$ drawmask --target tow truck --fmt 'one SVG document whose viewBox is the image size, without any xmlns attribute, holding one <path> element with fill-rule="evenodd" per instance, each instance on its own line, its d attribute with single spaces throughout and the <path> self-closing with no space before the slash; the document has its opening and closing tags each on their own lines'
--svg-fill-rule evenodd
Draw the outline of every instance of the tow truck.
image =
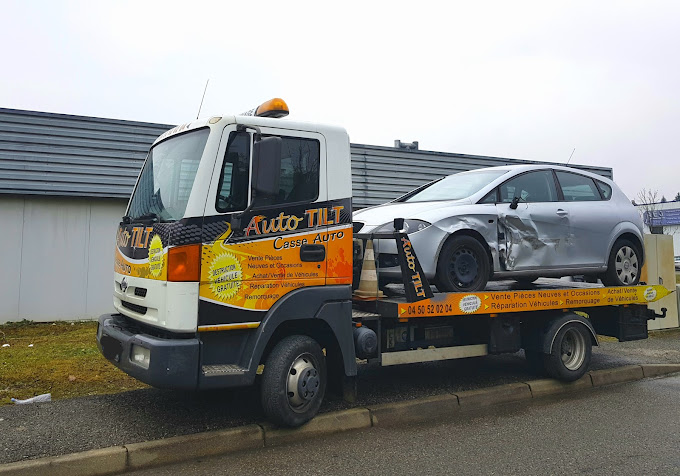
<svg viewBox="0 0 680 476">
<path fill-rule="evenodd" d="M 671 292 L 661 285 L 598 287 L 556 281 L 528 288 L 493 282 L 479 293 L 439 293 L 426 280 L 401 219 L 395 220 L 393 233 L 354 233 L 352 221 L 350 151 L 348 134 L 338 127 L 284 120 L 289 108 L 282 99 L 273 99 L 242 115 L 213 117 L 178 126 L 162 134 L 152 145 L 116 234 L 113 289 L 114 313 L 99 317 L 97 335 L 99 349 L 109 361 L 130 375 L 155 387 L 196 390 L 248 386 L 260 380 L 262 406 L 268 418 L 281 426 L 297 427 L 316 416 L 328 387 L 351 401 L 356 395 L 357 360 L 376 361 L 385 366 L 524 351 L 529 365 L 535 370 L 564 381 L 577 380 L 588 370 L 593 345 L 598 343 L 598 334 L 615 337 L 622 341 L 647 338 L 647 321 L 658 316 L 646 306 Z M 402 286 L 379 289 L 373 250 L 374 240 L 397 240 Z"/>
</svg>

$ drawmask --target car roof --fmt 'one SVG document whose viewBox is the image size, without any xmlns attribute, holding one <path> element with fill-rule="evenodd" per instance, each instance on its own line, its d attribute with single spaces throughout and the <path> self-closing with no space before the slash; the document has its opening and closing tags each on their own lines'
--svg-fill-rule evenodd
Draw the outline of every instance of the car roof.
<svg viewBox="0 0 680 476">
<path fill-rule="evenodd" d="M 535 170 L 552 169 L 558 171 L 562 171 L 576 173 L 611 184 L 613 182 L 606 177 L 587 171 L 577 168 L 546 163 L 545 164 L 539 163 L 532 164 L 504 165 L 471 170 L 469 172 L 485 170 L 505 170 L 516 173 Z"/>
</svg>

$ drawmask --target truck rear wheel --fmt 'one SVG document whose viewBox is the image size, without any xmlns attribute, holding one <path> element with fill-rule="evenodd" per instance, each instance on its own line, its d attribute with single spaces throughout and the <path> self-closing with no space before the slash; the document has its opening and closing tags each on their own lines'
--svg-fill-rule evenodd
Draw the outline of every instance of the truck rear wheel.
<svg viewBox="0 0 680 476">
<path fill-rule="evenodd" d="M 587 328 L 583 325 L 578 323 L 572 322 L 563 326 L 555 336 L 550 354 L 545 357 L 545 371 L 552 377 L 564 381 L 575 381 L 583 376 L 589 367 L 592 355 L 592 346 L 591 337 Z"/>
<path fill-rule="evenodd" d="M 306 336 L 297 335 L 286 337 L 276 345 L 267 358 L 264 367 L 261 390 L 261 399 L 264 412 L 270 420 L 282 426 L 297 427 L 312 419 L 318 412 L 325 393 L 327 377 L 325 359 L 321 348 L 315 340 Z"/>
</svg>

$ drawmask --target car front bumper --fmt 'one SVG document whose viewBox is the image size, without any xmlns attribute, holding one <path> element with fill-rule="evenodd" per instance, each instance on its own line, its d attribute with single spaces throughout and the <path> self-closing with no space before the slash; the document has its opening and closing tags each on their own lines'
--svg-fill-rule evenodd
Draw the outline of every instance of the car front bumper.
<svg viewBox="0 0 680 476">
<path fill-rule="evenodd" d="M 448 235 L 447 232 L 435 226 L 430 226 L 422 230 L 408 235 L 416 255 L 427 278 L 432 280 L 435 276 L 437 267 L 437 260 L 442 244 Z M 374 241 L 374 249 L 379 266 L 378 269 L 378 276 L 389 278 L 400 278 L 402 269 L 398 266 L 392 266 L 386 267 L 381 265 L 382 260 L 377 255 L 382 254 L 393 255 L 396 263 L 397 248 L 397 244 L 395 240 L 391 239 L 382 239 Z M 370 233 L 363 230 L 360 233 Z"/>
</svg>

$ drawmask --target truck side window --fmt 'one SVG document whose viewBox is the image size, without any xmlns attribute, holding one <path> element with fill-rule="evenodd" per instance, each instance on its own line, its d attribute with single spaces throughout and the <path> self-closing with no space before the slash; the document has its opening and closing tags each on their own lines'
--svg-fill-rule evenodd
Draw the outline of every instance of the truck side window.
<svg viewBox="0 0 680 476">
<path fill-rule="evenodd" d="M 250 153 L 250 135 L 246 132 L 234 132 L 230 134 L 228 148 L 226 152 L 221 174 L 216 201 L 216 210 L 219 212 L 224 212 L 244 210 L 247 206 L 248 202 L 249 171 Z"/>
<path fill-rule="evenodd" d="M 318 140 L 300 138 L 282 137 L 282 155 L 279 184 L 279 192 L 278 197 L 273 197 L 272 204 L 303 202 L 312 202 L 318 197 L 319 189 L 319 177 L 320 145 Z"/>
</svg>

